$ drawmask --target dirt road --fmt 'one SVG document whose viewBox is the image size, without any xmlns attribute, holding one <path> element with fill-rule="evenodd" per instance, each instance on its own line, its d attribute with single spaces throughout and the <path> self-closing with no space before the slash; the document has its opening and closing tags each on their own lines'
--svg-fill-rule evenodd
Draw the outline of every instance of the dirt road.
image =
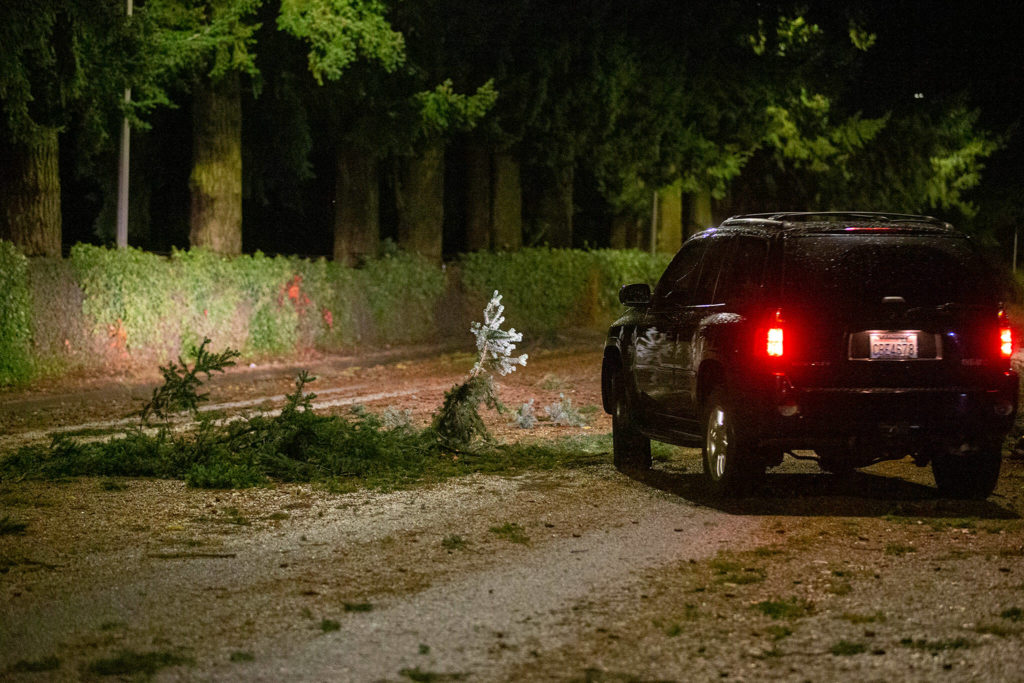
<svg viewBox="0 0 1024 683">
<path fill-rule="evenodd" d="M 722 505 L 701 495 L 698 452 L 683 449 L 638 480 L 621 475 L 609 466 L 507 477 L 479 475 L 409 492 L 336 494 L 296 484 L 243 491 L 197 491 L 173 481 L 85 479 L 60 483 L 8 482 L 0 483 L 0 602 L 0 677 L 31 681 L 153 677 L 157 680 L 436 681 L 594 680 L 1024 680 L 1024 466 L 1008 461 L 997 494 L 985 502 L 966 503 L 936 499 L 929 472 L 904 462 L 876 466 L 846 479 L 820 474 L 813 463 L 788 460 L 754 496 Z M 446 388 L 467 368 L 468 354 L 448 354 L 370 364 L 358 359 L 314 359 L 323 410 L 347 410 L 347 400 L 408 409 L 425 423 Z M 38 439 L 47 429 L 120 418 L 149 392 L 143 377 L 115 385 L 93 384 L 0 398 L 0 424 L 8 444 Z M 599 353 L 593 348 L 533 351 L 529 367 L 502 381 L 502 396 L 512 405 L 533 397 L 539 407 L 565 396 L 581 407 L 597 405 Z M 240 369 L 213 384 L 211 402 L 249 409 L 288 391 L 292 367 Z M 543 427 L 529 436 L 608 431 L 607 417 L 593 412 L 589 428 Z M 492 415 L 491 427 L 505 439 L 525 435 Z"/>
</svg>

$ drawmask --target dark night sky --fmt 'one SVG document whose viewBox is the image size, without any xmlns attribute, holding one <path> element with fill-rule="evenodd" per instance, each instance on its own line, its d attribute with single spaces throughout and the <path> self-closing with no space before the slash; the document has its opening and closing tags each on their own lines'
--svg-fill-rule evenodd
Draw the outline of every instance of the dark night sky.
<svg viewBox="0 0 1024 683">
<path fill-rule="evenodd" d="M 864 84 L 867 103 L 873 94 L 883 100 L 900 103 L 911 101 L 916 93 L 924 94 L 924 99 L 949 97 L 961 92 L 967 93 L 971 104 L 982 109 L 984 123 L 996 129 L 1003 128 L 1020 118 L 1024 97 L 1024 9 L 1012 2 L 991 3 L 979 2 L 928 1 L 878 3 L 873 13 L 872 29 L 878 34 L 878 41 L 868 55 L 869 78 L 874 82 Z"/>
<path fill-rule="evenodd" d="M 1020 198 L 1024 187 L 1024 88 L 1024 8 L 1012 2 L 986 2 L 897 0 L 869 4 L 870 28 L 879 38 L 866 57 L 864 79 L 858 86 L 857 106 L 870 115 L 889 109 L 900 111 L 963 95 L 970 107 L 980 110 L 980 125 L 1003 139 L 1004 147 L 986 160 L 981 185 L 969 195 L 979 204 L 978 227 L 992 229 L 995 237 L 1007 243 L 1022 219 Z"/>
</svg>

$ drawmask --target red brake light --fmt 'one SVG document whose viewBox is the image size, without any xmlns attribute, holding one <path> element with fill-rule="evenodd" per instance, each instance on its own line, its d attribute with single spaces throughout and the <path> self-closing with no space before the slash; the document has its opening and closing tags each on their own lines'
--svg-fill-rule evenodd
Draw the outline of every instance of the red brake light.
<svg viewBox="0 0 1024 683">
<path fill-rule="evenodd" d="M 1004 312 L 1000 311 L 999 315 L 1000 327 L 1000 356 L 1004 359 L 1009 359 L 1013 353 L 1013 336 L 1011 327 L 1009 326 Z"/>
<path fill-rule="evenodd" d="M 766 351 L 768 356 L 774 358 L 782 358 L 784 354 L 784 329 L 782 324 L 781 309 L 775 312 L 774 323 L 768 328 L 766 336 Z"/>
</svg>

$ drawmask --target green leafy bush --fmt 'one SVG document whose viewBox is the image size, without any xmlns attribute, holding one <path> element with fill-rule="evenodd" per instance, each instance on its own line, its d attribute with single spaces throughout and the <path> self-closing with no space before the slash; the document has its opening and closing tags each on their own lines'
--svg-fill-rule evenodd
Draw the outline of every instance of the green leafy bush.
<svg viewBox="0 0 1024 683">
<path fill-rule="evenodd" d="M 84 293 L 83 312 L 92 325 L 94 334 L 109 337 L 116 348 L 128 352 L 135 349 L 155 349 L 160 357 L 171 357 L 180 351 L 180 332 L 177 313 L 172 295 L 178 285 L 166 258 L 134 248 L 114 250 L 79 243 L 72 248 L 70 259 L 79 283 Z"/>
<path fill-rule="evenodd" d="M 483 303 L 495 288 L 502 292 L 510 312 L 510 324 L 528 334 L 549 336 L 566 327 L 578 326 L 593 327 L 605 324 L 621 307 L 618 301 L 618 289 L 624 284 L 632 282 L 656 282 L 671 256 L 667 254 L 652 255 L 636 250 L 573 250 L 542 247 L 499 253 L 479 252 L 463 255 L 460 260 L 463 286 L 475 298 Z"/>
<path fill-rule="evenodd" d="M 498 253 L 480 252 L 463 255 L 460 262 L 464 287 L 481 301 L 486 302 L 494 290 L 502 291 L 511 314 L 509 318 L 511 326 L 531 334 L 549 334 L 569 324 L 578 322 L 578 311 L 592 273 L 591 260 L 587 252 L 575 250 L 555 250 L 545 247 Z"/>
<path fill-rule="evenodd" d="M 76 244 L 67 262 L 37 259 L 29 264 L 29 287 L 26 291 L 25 260 L 9 243 L 0 250 L 0 275 L 8 293 L 0 304 L 0 339 L 6 352 L 0 358 L 0 384 L 30 379 L 33 372 L 127 364 L 166 362 L 207 338 L 245 352 L 248 357 L 288 355 L 311 349 L 334 352 L 363 344 L 398 344 L 434 342 L 441 332 L 461 331 L 496 288 L 502 291 L 511 312 L 511 325 L 534 336 L 550 336 L 567 327 L 602 327 L 620 310 L 616 292 L 624 282 L 655 281 L 669 258 L 638 251 L 527 249 L 516 252 L 467 254 L 450 270 L 412 255 L 394 252 L 355 269 L 327 261 L 263 255 L 229 257 L 201 249 L 174 251 L 168 258 L 133 249 L 119 250 Z"/>
<path fill-rule="evenodd" d="M 234 348 L 245 348 L 247 343 L 249 320 L 245 318 L 251 310 L 250 298 L 244 290 L 239 268 L 234 259 L 203 249 L 193 249 L 188 251 L 174 250 L 168 264 L 175 276 L 175 291 L 165 294 L 178 301 L 180 308 L 180 345 L 183 350 L 198 345 L 202 338 L 216 338 L 220 344 Z"/>
<path fill-rule="evenodd" d="M 86 325 L 83 313 L 83 294 L 69 260 L 58 258 L 32 258 L 28 265 L 28 278 L 32 335 L 32 353 L 36 375 L 51 376 L 95 366 L 104 349 Z"/>
<path fill-rule="evenodd" d="M 435 313 L 445 288 L 445 273 L 435 265 L 414 255 L 398 253 L 368 263 L 359 272 L 358 280 L 362 297 L 372 317 L 373 339 L 383 343 L 411 343 L 434 339 L 436 334 Z"/>
<path fill-rule="evenodd" d="M 0 241 L 0 386 L 25 382 L 32 376 L 33 368 L 30 352 L 31 338 L 31 316 L 28 283 L 28 261 L 11 242 Z"/>
</svg>

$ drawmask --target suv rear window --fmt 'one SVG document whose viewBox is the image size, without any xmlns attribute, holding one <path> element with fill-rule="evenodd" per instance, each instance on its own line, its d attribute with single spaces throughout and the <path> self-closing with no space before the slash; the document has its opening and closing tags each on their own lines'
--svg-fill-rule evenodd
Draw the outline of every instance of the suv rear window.
<svg viewBox="0 0 1024 683">
<path fill-rule="evenodd" d="M 965 238 L 957 236 L 909 235 L 904 233 L 885 235 L 846 234 L 822 234 L 790 236 L 786 239 L 783 281 L 784 296 L 788 300 L 796 299 L 807 304 L 841 306 L 880 302 L 884 296 L 900 296 L 911 306 L 933 306 L 951 302 L 968 304 L 992 302 L 999 297 L 998 287 L 983 260 Z"/>
</svg>

